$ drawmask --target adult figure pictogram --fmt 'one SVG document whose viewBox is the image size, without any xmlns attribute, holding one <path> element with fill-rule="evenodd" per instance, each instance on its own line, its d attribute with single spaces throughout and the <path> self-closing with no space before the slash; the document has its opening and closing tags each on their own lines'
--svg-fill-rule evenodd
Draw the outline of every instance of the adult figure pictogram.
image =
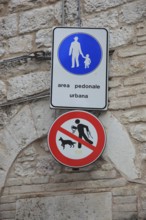
<svg viewBox="0 0 146 220">
<path fill-rule="evenodd" d="M 78 41 L 78 37 L 76 37 L 78 36 L 74 37 L 74 40 L 71 44 L 69 50 L 69 56 L 72 56 L 72 66 L 70 67 L 74 68 L 76 64 L 76 67 L 79 67 L 79 56 L 80 54 L 83 58 L 84 57 L 81 47 L 80 43 Z"/>
<path fill-rule="evenodd" d="M 75 133 L 76 129 L 77 130 L 79 134 L 79 138 L 82 138 L 80 139 L 84 138 L 84 141 L 85 139 L 88 143 L 93 144 L 93 141 L 92 141 L 88 138 L 90 136 L 91 137 L 92 137 L 89 129 L 87 125 L 81 124 L 79 119 L 76 119 L 75 122 L 77 125 L 78 126 L 72 126 L 73 133 Z M 82 146 L 80 142 L 78 142 L 78 148 L 81 148 Z M 85 130 L 87 134 L 88 135 L 85 134 Z M 87 135 L 89 136 L 88 137 L 87 136 Z"/>
</svg>

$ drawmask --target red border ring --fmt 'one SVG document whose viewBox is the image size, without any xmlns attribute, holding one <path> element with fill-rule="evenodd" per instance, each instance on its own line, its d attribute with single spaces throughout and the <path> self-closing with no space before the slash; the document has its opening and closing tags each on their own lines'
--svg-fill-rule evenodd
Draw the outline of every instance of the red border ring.
<svg viewBox="0 0 146 220">
<path fill-rule="evenodd" d="M 54 158 L 59 162 L 64 165 L 71 167 L 77 168 L 86 166 L 92 163 L 97 159 L 99 158 L 103 151 L 105 146 L 106 138 L 105 132 L 103 126 L 99 120 L 92 114 L 88 112 L 84 111 L 79 111 L 75 110 L 77 111 L 71 111 L 64 114 L 57 118 L 51 127 L 49 132 L 48 135 L 48 145 L 51 152 Z M 74 159 L 68 158 L 62 154 L 61 153 L 58 148 L 57 145 L 56 141 L 56 137 L 59 127 L 65 122 L 71 119 L 78 119 L 76 118 L 83 119 L 84 119 L 90 122 L 94 127 L 98 135 L 98 141 L 94 151 L 91 154 L 84 158 L 80 159 Z"/>
</svg>

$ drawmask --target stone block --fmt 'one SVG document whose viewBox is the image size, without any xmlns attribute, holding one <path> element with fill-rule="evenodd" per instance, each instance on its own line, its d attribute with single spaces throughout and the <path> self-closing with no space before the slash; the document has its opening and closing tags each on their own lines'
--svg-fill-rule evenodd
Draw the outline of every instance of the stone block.
<svg viewBox="0 0 146 220">
<path fill-rule="evenodd" d="M 3 100 L 4 97 L 6 97 L 6 91 L 7 93 L 6 84 L 2 81 L 0 79 L 0 101 Z"/>
<path fill-rule="evenodd" d="M 138 220 L 139 218 L 138 217 L 138 213 L 136 212 L 129 212 L 125 211 L 127 212 L 118 211 L 117 212 L 113 212 L 113 220 L 124 220 L 122 219 L 127 220 Z"/>
<path fill-rule="evenodd" d="M 10 122 L 8 126 L 7 124 L 7 130 L 14 136 L 16 141 L 19 145 L 19 150 L 25 146 L 26 146 L 36 139 L 37 139 L 37 135 L 34 123 L 32 117 L 30 109 L 27 105 L 13 117 Z"/>
<path fill-rule="evenodd" d="M 11 203 L 15 203 L 15 202 L 17 198 L 17 196 L 1 196 L 1 204 Z"/>
<path fill-rule="evenodd" d="M 126 2 L 124 1 L 126 0 L 119 0 L 115 1 L 105 0 L 106 1 L 101 0 L 97 1 L 93 0 L 84 0 L 84 10 L 88 13 L 98 12 L 100 11 L 109 9 L 109 8 L 118 6 Z"/>
<path fill-rule="evenodd" d="M 17 35 L 17 15 L 15 14 L 11 15 L 5 17 L 1 17 L 0 20 L 0 35 L 4 37 L 11 37 Z"/>
<path fill-rule="evenodd" d="M 145 106 L 146 104 L 146 102 L 145 95 L 141 94 L 140 95 L 128 97 L 121 97 L 120 99 L 116 100 L 117 99 L 110 100 L 109 107 L 109 109 L 113 110 L 124 109 L 128 109 L 132 107 L 136 107 Z"/>
<path fill-rule="evenodd" d="M 37 131 L 38 137 L 41 137 L 48 134 L 48 132 L 55 119 L 54 110 L 50 110 L 49 101 L 50 100 L 47 99 L 43 100 L 30 104 L 30 108 L 32 113 L 32 115 L 35 125 L 35 127 Z"/>
<path fill-rule="evenodd" d="M 122 79 L 120 78 L 112 78 L 112 80 L 109 80 L 108 85 L 109 88 L 114 88 L 118 87 L 122 85 Z"/>
<path fill-rule="evenodd" d="M 113 203 L 118 204 L 123 204 L 130 203 L 128 204 L 135 203 L 137 202 L 137 197 L 135 196 L 117 196 L 113 198 Z"/>
<path fill-rule="evenodd" d="M 142 74 L 141 76 L 140 74 L 137 76 L 133 76 L 126 78 L 123 82 L 124 85 L 126 86 L 130 86 L 135 85 L 142 84 L 146 82 L 146 77 Z"/>
<path fill-rule="evenodd" d="M 114 204 L 113 208 L 113 212 L 119 211 L 123 212 L 121 211 L 126 212 L 136 212 L 137 210 L 137 204 L 136 203 L 130 204 L 126 204 L 128 203 L 124 204 Z"/>
<path fill-rule="evenodd" d="M 5 186 L 13 186 L 22 185 L 23 183 L 23 182 L 22 178 L 16 177 L 18 178 L 8 178 L 6 182 Z"/>
<path fill-rule="evenodd" d="M 82 22 L 82 25 L 86 27 L 95 27 L 93 28 L 100 27 L 111 28 L 115 28 L 117 27 L 119 23 L 118 22 L 118 14 L 117 10 L 111 10 L 111 11 L 99 13 L 93 17 L 86 19 L 85 18 Z"/>
<path fill-rule="evenodd" d="M 146 46 L 142 46 L 130 45 L 131 46 L 127 46 L 121 49 L 119 49 L 118 54 L 118 56 L 123 58 L 124 57 L 129 57 L 141 55 L 145 54 L 146 48 Z"/>
<path fill-rule="evenodd" d="M 117 169 L 117 170 L 122 173 L 120 174 L 126 176 L 126 179 L 131 180 L 137 179 L 138 177 L 139 172 L 135 164 L 136 155 L 136 151 L 134 146 L 126 130 L 120 122 L 113 115 L 108 112 L 108 113 L 101 114 L 99 118 L 106 129 L 107 130 L 106 145 L 105 149 L 102 155 L 102 156 L 106 158 L 107 157 L 114 164 Z"/>
<path fill-rule="evenodd" d="M 57 1 L 59 2 L 54 5 L 54 14 L 55 20 L 59 23 L 57 24 L 61 24 L 64 25 L 62 19 L 62 2 L 61 2 L 58 0 L 49 0 L 52 1 L 56 1 L 57 3 Z M 73 13 L 77 13 L 75 11 L 75 7 Z"/>
<path fill-rule="evenodd" d="M 53 26 L 54 24 L 55 26 L 54 15 L 54 8 L 51 4 L 51 6 L 45 7 L 39 9 L 35 9 L 30 11 L 22 12 L 20 15 L 19 28 L 19 32 L 22 33 L 31 32 L 36 30 L 48 28 Z"/>
<path fill-rule="evenodd" d="M 146 140 L 146 134 L 145 136 L 146 132 L 146 128 L 145 123 L 141 123 L 137 124 L 133 126 L 130 128 L 130 132 L 133 138 L 141 142 L 145 142 Z"/>
<path fill-rule="evenodd" d="M 117 97 L 124 97 L 133 96 L 137 95 L 138 91 L 134 88 L 136 87 L 132 88 L 134 87 L 130 88 L 132 87 L 128 88 L 119 89 L 117 92 Z"/>
<path fill-rule="evenodd" d="M 88 174 L 87 172 L 82 172 L 84 173 L 74 173 L 70 174 L 70 173 L 67 174 L 63 173 L 51 176 L 51 181 L 56 183 L 67 182 L 73 182 L 83 180 L 81 181 L 91 180 L 91 178 Z"/>
<path fill-rule="evenodd" d="M 125 26 L 118 28 L 114 29 L 110 29 L 109 36 L 110 36 L 109 45 L 110 48 L 114 48 L 120 46 L 125 45 L 129 43 L 132 43 L 134 39 L 135 35 L 135 31 L 134 26 Z"/>
<path fill-rule="evenodd" d="M 4 220 L 9 219 L 15 219 L 15 212 L 17 211 L 12 211 L 14 210 L 10 211 L 2 211 L 0 214 L 0 219 L 4 219 L 2 220 L 6 219 Z"/>
<path fill-rule="evenodd" d="M 61 167 L 59 163 L 54 160 L 55 159 L 51 156 L 53 155 L 48 154 L 47 156 L 41 156 L 37 157 L 36 168 L 36 173 L 40 176 L 54 175 L 60 173 L 61 169 Z"/>
<path fill-rule="evenodd" d="M 3 194 L 4 195 L 23 194 L 28 193 L 47 192 L 56 192 L 77 190 L 81 192 L 86 189 L 91 190 L 105 188 L 114 187 L 112 188 L 118 187 L 122 187 L 126 185 L 127 183 L 127 181 L 123 178 L 119 178 L 117 179 L 98 180 L 90 181 L 78 181 L 67 183 L 54 183 L 30 185 L 16 186 L 9 187 L 5 187 Z"/>
<path fill-rule="evenodd" d="M 24 152 L 23 152 L 25 156 L 32 156 L 36 155 L 36 151 L 34 147 L 32 146 L 24 150 Z"/>
<path fill-rule="evenodd" d="M 115 100 L 110 101 L 109 105 L 109 109 L 114 110 L 122 109 L 126 109 L 131 107 L 130 102 L 129 96 L 128 98 L 123 98 Z"/>
<path fill-rule="evenodd" d="M 49 182 L 50 177 L 48 176 L 44 176 L 42 177 L 31 177 L 31 184 L 44 184 Z"/>
<path fill-rule="evenodd" d="M 50 77 L 49 72 L 45 72 L 35 72 L 31 73 L 21 76 L 14 77 L 9 79 L 8 81 L 8 85 L 7 100 L 12 100 L 23 97 L 36 94 L 44 91 L 49 90 L 50 84 Z"/>
<path fill-rule="evenodd" d="M 4 128 L 6 125 L 7 124 L 8 124 L 11 119 L 19 110 L 21 105 L 16 105 L 18 106 L 12 106 L 6 107 L 8 106 L 1 108 L 0 109 L 0 129 Z"/>
<path fill-rule="evenodd" d="M 136 23 L 142 19 L 143 16 L 144 18 L 146 11 L 146 1 L 144 0 L 140 0 L 142 1 L 133 1 L 128 4 L 128 3 L 122 6 L 120 13 L 119 20 L 120 18 L 120 22 L 124 22 L 129 24 L 133 23 Z"/>
<path fill-rule="evenodd" d="M 1 204 L 0 207 L 0 211 L 9 211 L 17 209 L 16 208 L 16 203 L 10 203 L 6 204 Z"/>
<path fill-rule="evenodd" d="M 130 110 L 126 112 L 125 111 L 122 115 L 122 119 L 123 117 L 124 122 L 146 122 L 146 109 L 144 108 L 139 108 L 141 109 L 137 108 L 139 109 Z"/>
<path fill-rule="evenodd" d="M 146 21 L 145 20 L 142 22 L 137 24 L 136 26 L 137 30 L 136 34 L 138 35 L 136 36 L 141 36 L 146 35 Z"/>
<path fill-rule="evenodd" d="M 41 5 L 40 2 L 40 0 L 36 0 L 35 2 L 32 2 L 28 0 L 18 0 L 20 1 L 16 0 L 11 0 L 9 4 L 9 11 L 11 12 L 15 12 L 27 10 L 35 7 L 36 6 Z"/>
<path fill-rule="evenodd" d="M 146 104 L 146 102 L 145 95 L 139 95 L 135 97 L 132 97 L 130 101 L 131 107 L 136 107 L 145 106 Z"/>
<path fill-rule="evenodd" d="M 38 48 L 41 47 L 51 47 L 52 43 L 52 30 L 48 29 L 42 29 L 44 30 L 39 30 L 36 34 L 36 38 L 35 42 Z"/>
<path fill-rule="evenodd" d="M 40 0 L 31 1 L 29 0 L 11 0 L 9 3 L 9 11 L 12 12 L 18 12 L 32 9 L 36 8 L 41 7 L 44 5 L 55 3 L 60 0 L 44 0 L 43 2 Z"/>
<path fill-rule="evenodd" d="M 5 53 L 5 49 L 2 47 L 0 47 L 0 57 L 2 57 Z"/>
<path fill-rule="evenodd" d="M 132 76 L 130 75 L 138 74 L 133 77 L 137 77 L 142 78 L 138 75 L 143 71 L 145 71 L 146 68 L 145 55 L 140 56 L 128 57 L 123 59 L 117 60 L 119 59 L 114 59 L 111 61 L 110 70 L 110 75 L 111 77 L 118 76 L 126 76 L 126 80 L 125 79 L 124 84 L 127 79 L 127 81 L 129 81 L 131 77 L 131 81 L 132 80 Z M 128 79 L 127 76 L 130 76 Z"/>
<path fill-rule="evenodd" d="M 90 173 L 90 177 L 92 180 L 97 179 L 112 179 L 113 177 L 113 179 L 117 177 L 117 172 L 114 170 L 110 171 L 93 171 Z"/>
<path fill-rule="evenodd" d="M 146 93 L 146 89 L 145 84 L 141 85 L 136 85 L 133 87 L 128 87 L 121 89 L 120 88 L 117 92 L 117 97 L 122 97 L 131 96 L 135 96 L 141 94 L 145 94 Z"/>
<path fill-rule="evenodd" d="M 7 53 L 17 53 L 22 52 L 22 53 L 26 52 L 30 52 L 32 48 L 32 44 L 33 36 L 31 35 L 25 35 L 23 36 L 22 36 L 11 38 L 8 40 L 8 48 Z"/>
<path fill-rule="evenodd" d="M 25 217 L 25 220 L 33 220 L 40 219 L 44 220 L 48 219 L 57 220 L 63 220 L 67 219 L 76 220 L 78 219 L 83 220 L 87 219 L 106 220 L 112 220 L 111 205 L 112 201 L 111 193 L 105 193 L 83 194 L 74 195 L 58 196 L 39 198 L 25 199 L 17 200 L 16 207 L 16 220 L 23 220 Z"/>
<path fill-rule="evenodd" d="M 23 177 L 27 177 L 34 176 L 35 174 L 35 163 L 33 162 L 26 162 L 22 163 L 16 163 L 15 165 L 15 169 L 14 173 L 18 176 Z"/>
<path fill-rule="evenodd" d="M 9 168 L 9 164 L 10 166 L 13 159 L 14 158 L 15 158 L 17 150 L 18 150 L 18 145 L 13 134 L 13 131 L 12 134 L 5 128 L 4 130 L 1 130 L 0 135 L 0 147 L 1 155 L 3 155 L 0 161 L 0 163 L 4 169 L 4 170 L 8 170 L 6 169 Z"/>
<path fill-rule="evenodd" d="M 76 2 L 77 1 L 73 1 L 67 0 L 65 6 L 65 20 L 68 21 L 75 21 L 78 17 L 78 6 Z"/>
<path fill-rule="evenodd" d="M 132 187 L 130 186 L 128 187 L 124 187 L 112 189 L 112 194 L 115 196 L 135 196 L 137 194 L 138 188 L 137 186 Z"/>
</svg>

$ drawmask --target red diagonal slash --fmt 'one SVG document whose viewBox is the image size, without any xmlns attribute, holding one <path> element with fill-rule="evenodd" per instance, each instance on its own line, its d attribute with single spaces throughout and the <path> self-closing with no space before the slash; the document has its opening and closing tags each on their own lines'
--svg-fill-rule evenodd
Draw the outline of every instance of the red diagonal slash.
<svg viewBox="0 0 146 220">
<path fill-rule="evenodd" d="M 61 127 L 58 129 L 58 130 L 64 134 L 75 140 L 80 143 L 87 147 L 93 151 L 94 151 L 96 147 L 92 145 L 80 138 L 70 132 L 65 129 Z"/>
</svg>

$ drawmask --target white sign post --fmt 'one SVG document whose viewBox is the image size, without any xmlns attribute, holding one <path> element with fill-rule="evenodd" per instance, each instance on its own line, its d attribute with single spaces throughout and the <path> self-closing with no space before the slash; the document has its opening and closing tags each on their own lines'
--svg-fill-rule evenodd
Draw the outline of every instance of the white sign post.
<svg viewBox="0 0 146 220">
<path fill-rule="evenodd" d="M 56 27 L 53 32 L 53 40 L 52 63 L 52 71 L 51 94 L 51 108 L 64 108 L 71 109 L 69 108 L 80 109 L 98 109 L 103 110 L 107 109 L 107 83 L 108 47 L 108 33 L 106 29 L 102 28 L 83 28 L 61 27 Z"/>
</svg>

